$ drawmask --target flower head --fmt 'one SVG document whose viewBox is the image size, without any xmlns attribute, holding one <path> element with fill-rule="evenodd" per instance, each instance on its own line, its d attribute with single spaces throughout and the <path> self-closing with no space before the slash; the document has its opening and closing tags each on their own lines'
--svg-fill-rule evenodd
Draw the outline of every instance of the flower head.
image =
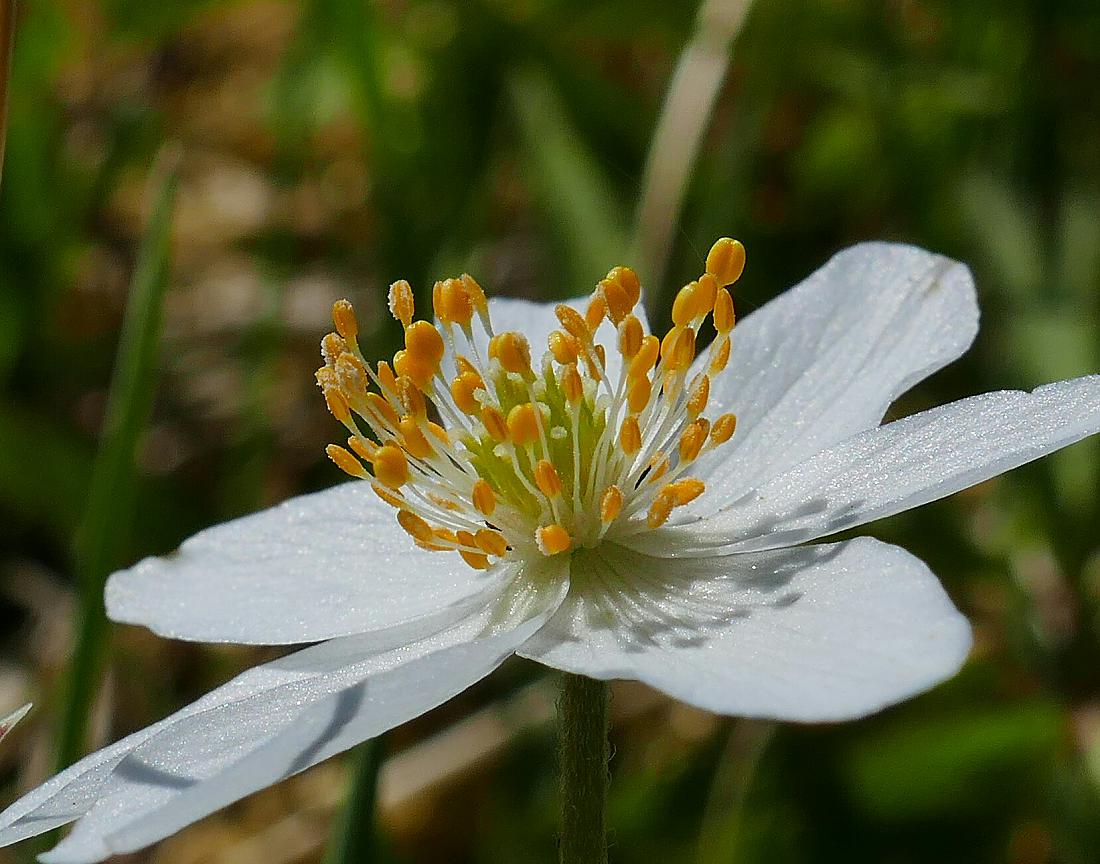
<svg viewBox="0 0 1100 864">
<path fill-rule="evenodd" d="M 710 252 L 704 274 L 677 295 L 671 329 L 659 340 L 646 329 L 635 275 L 616 267 L 585 301 L 560 305 L 491 298 L 468 276 L 437 283 L 433 295 L 436 323 L 416 319 L 412 290 L 400 281 L 391 288 L 390 309 L 405 330 L 405 348 L 389 362 L 370 364 L 358 348 L 358 325 L 349 303 L 337 303 L 318 378 L 327 402 L 351 438 L 329 455 L 357 480 L 200 533 L 168 559 L 148 559 L 111 578 L 105 596 L 110 616 L 178 638 L 267 644 L 320 643 L 254 668 L 166 719 L 87 757 L 0 814 L 0 843 L 9 843 L 79 819 L 74 831 L 43 860 L 77 864 L 140 848 L 229 803 L 428 710 L 480 679 L 513 653 L 592 678 L 632 678 L 715 712 L 801 721 L 838 720 L 866 715 L 932 686 L 957 671 L 970 649 L 970 630 L 925 564 L 900 548 L 867 538 L 818 544 L 808 542 L 950 494 L 1100 431 L 1100 376 L 972 397 L 880 426 L 885 410 L 900 394 L 965 351 L 977 331 L 977 307 L 969 271 L 955 262 L 906 245 L 865 244 L 842 252 L 815 274 L 734 326 L 728 289 L 744 263 L 740 246 L 724 239 Z M 704 348 L 703 321 L 718 334 Z"/>
<path fill-rule="evenodd" d="M 704 274 L 679 290 L 672 308 L 672 325 L 662 338 L 647 332 L 640 315 L 640 282 L 632 269 L 616 266 L 599 283 L 582 310 L 564 303 L 553 307 L 557 325 L 538 346 L 520 330 L 496 330 L 484 291 L 469 274 L 436 283 L 432 291 L 436 323 L 414 319 L 414 293 L 406 281 L 390 286 L 389 310 L 404 328 L 405 347 L 388 362 L 372 365 L 357 348 L 357 322 L 349 302 L 338 301 L 332 310 L 336 331 L 322 339 L 323 364 L 316 376 L 330 410 L 349 432 L 347 447 L 331 444 L 326 452 L 351 477 L 368 480 L 378 497 L 396 510 L 396 521 L 422 549 L 459 554 L 468 566 L 485 571 L 501 560 L 560 555 L 663 526 L 675 509 L 691 503 L 705 491 L 705 483 L 689 473 L 696 460 L 727 443 L 735 431 L 736 415 L 706 416 L 713 379 L 725 372 L 730 356 L 734 308 L 729 288 L 740 276 L 746 259 L 742 244 L 724 237 L 710 249 Z M 702 357 L 696 358 L 699 329 L 709 322 L 717 334 Z"/>
</svg>

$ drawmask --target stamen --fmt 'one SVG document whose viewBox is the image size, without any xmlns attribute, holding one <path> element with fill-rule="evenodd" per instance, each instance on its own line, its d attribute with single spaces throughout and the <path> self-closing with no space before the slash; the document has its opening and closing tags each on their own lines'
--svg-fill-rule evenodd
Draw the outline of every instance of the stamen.
<svg viewBox="0 0 1100 864">
<path fill-rule="evenodd" d="M 331 444 L 326 447 L 326 453 L 333 462 L 346 473 L 353 477 L 360 479 L 369 479 L 369 474 L 360 462 L 352 453 L 336 444 Z"/>
<path fill-rule="evenodd" d="M 744 267 L 746 258 L 744 246 L 738 241 L 728 238 L 722 238 L 714 243 L 707 256 L 706 263 L 706 272 L 714 276 L 721 286 L 727 286 L 735 282 L 739 279 Z"/>
<path fill-rule="evenodd" d="M 483 516 L 488 517 L 492 515 L 496 505 L 496 499 L 494 491 L 488 482 L 483 479 L 480 479 L 475 482 L 472 492 L 472 502 L 474 506 Z"/>
<path fill-rule="evenodd" d="M 388 303 L 389 309 L 394 318 L 400 322 L 406 329 L 412 322 L 415 309 L 414 294 L 410 284 L 405 280 L 399 280 L 391 284 L 389 290 Z"/>
<path fill-rule="evenodd" d="M 547 557 L 567 551 L 572 548 L 572 538 L 563 526 L 555 523 L 537 528 L 535 533 L 536 543 L 540 552 Z"/>
<path fill-rule="evenodd" d="M 390 444 L 379 448 L 376 452 L 373 464 L 376 479 L 384 485 L 394 489 L 399 488 L 409 481 L 409 467 L 404 452 L 397 446 Z"/>
</svg>

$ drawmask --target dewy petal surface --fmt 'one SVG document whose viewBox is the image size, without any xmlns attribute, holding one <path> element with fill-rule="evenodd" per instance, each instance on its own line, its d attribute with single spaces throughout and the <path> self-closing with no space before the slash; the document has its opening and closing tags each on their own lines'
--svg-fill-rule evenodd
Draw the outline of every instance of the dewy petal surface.
<svg viewBox="0 0 1100 864">
<path fill-rule="evenodd" d="M 116 621 L 143 625 L 166 637 L 200 641 L 257 644 L 293 644 L 379 630 L 458 607 L 499 583 L 501 572 L 480 573 L 469 568 L 456 556 L 440 556 L 415 547 L 396 525 L 393 511 L 375 496 L 368 483 L 351 482 L 314 494 L 293 498 L 273 508 L 199 532 L 168 557 L 147 559 L 111 577 L 104 596 L 109 616 Z"/>
<path fill-rule="evenodd" d="M 730 446 L 701 459 L 694 470 L 707 482 L 708 493 L 691 506 L 695 513 L 711 514 L 750 489 L 808 457 L 878 423 L 891 403 L 911 386 L 966 352 L 977 331 L 978 315 L 973 279 L 965 265 L 915 247 L 877 242 L 861 244 L 842 251 L 804 281 L 738 322 L 732 334 L 732 352 L 727 372 L 715 380 L 710 396 L 717 410 L 735 412 L 739 426 Z"/>
<path fill-rule="evenodd" d="M 717 713 L 798 721 L 834 721 L 866 715 L 924 690 L 952 675 L 964 661 L 971 643 L 970 629 L 925 564 L 904 550 L 866 537 L 842 543 L 741 555 L 676 560 L 655 558 L 620 548 L 606 550 L 574 564 L 572 592 L 554 618 L 519 653 L 563 670 L 601 679 L 636 679 L 686 702 Z"/>
<path fill-rule="evenodd" d="M 919 413 L 858 435 L 815 456 L 769 482 L 716 515 L 688 525 L 635 535 L 630 545 L 660 554 L 701 555 L 781 547 L 817 538 L 934 501 L 1036 459 L 1100 431 L 1100 374 L 1042 386 L 1033 392 L 1003 391 L 975 396 Z"/>
<path fill-rule="evenodd" d="M 72 834 L 41 860 L 58 864 L 90 862 L 143 847 L 224 806 L 436 706 L 489 673 L 538 628 L 559 605 L 567 580 L 544 583 L 543 592 L 503 594 L 499 600 L 445 631 L 420 642 L 379 653 L 371 635 L 335 639 L 253 669 L 167 719 L 84 759 L 0 813 L 0 844 L 7 844 L 80 818 Z"/>
</svg>

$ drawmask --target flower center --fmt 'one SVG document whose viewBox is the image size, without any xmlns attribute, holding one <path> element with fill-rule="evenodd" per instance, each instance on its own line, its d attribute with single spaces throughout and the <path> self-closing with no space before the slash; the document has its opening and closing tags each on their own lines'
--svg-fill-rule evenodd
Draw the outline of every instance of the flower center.
<svg viewBox="0 0 1100 864">
<path fill-rule="evenodd" d="M 403 279 L 390 286 L 389 309 L 405 330 L 405 349 L 371 367 L 357 345 L 358 325 L 350 302 L 341 299 L 332 307 L 335 330 L 322 340 L 323 365 L 315 375 L 331 412 L 351 433 L 346 446 L 329 445 L 325 452 L 348 475 L 368 480 L 377 495 L 397 510 L 397 521 L 423 549 L 458 552 L 470 567 L 484 569 L 503 556 L 556 555 L 578 547 L 596 547 L 603 539 L 663 525 L 673 511 L 704 493 L 704 482 L 687 474 L 696 458 L 731 439 L 736 423 L 734 414 L 705 418 L 712 378 L 726 369 L 735 312 L 729 288 L 742 273 L 746 253 L 739 242 L 723 237 L 710 248 L 704 274 L 679 290 L 672 307 L 672 326 L 661 340 L 646 331 L 635 311 L 641 295 L 638 277 L 629 267 L 615 267 L 598 284 L 583 313 L 563 303 L 555 311 L 560 327 L 550 334 L 540 364 L 535 368 L 527 338 L 518 331 L 495 332 L 484 291 L 470 275 L 435 283 L 432 293 L 436 324 L 414 318 L 413 290 Z M 697 333 L 709 317 L 717 334 L 695 372 Z"/>
</svg>

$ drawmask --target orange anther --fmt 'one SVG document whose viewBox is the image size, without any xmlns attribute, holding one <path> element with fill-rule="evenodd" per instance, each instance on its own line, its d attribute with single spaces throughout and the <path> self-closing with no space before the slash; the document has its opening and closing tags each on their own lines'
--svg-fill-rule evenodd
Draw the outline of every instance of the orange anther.
<svg viewBox="0 0 1100 864">
<path fill-rule="evenodd" d="M 674 496 L 676 506 L 681 506 L 689 503 L 701 495 L 705 490 L 705 484 L 700 479 L 688 477 L 667 484 L 662 491 L 668 491 Z"/>
<path fill-rule="evenodd" d="M 583 344 L 587 344 L 591 338 L 591 333 L 583 316 L 573 308 L 560 303 L 555 309 L 555 313 L 564 330 L 576 338 Z"/>
<path fill-rule="evenodd" d="M 536 544 L 543 555 L 550 556 L 567 551 L 572 548 L 572 538 L 566 529 L 560 525 L 556 523 L 539 527 L 535 533 Z"/>
<path fill-rule="evenodd" d="M 594 332 L 597 329 L 607 313 L 607 306 L 602 296 L 598 293 L 592 295 L 587 305 L 584 318 L 589 329 Z"/>
<path fill-rule="evenodd" d="M 580 353 L 580 345 L 575 337 L 561 330 L 556 330 L 551 332 L 548 338 L 548 346 L 554 358 L 559 364 L 566 365 L 576 362 Z"/>
<path fill-rule="evenodd" d="M 721 286 L 727 286 L 737 281 L 744 269 L 746 256 L 744 247 L 739 241 L 729 238 L 721 238 L 713 244 L 706 258 L 706 272 L 714 276 Z"/>
<path fill-rule="evenodd" d="M 324 391 L 324 397 L 328 408 L 335 418 L 344 425 L 351 423 L 351 416 L 350 409 L 347 398 L 340 390 L 335 387 L 326 387 Z"/>
<path fill-rule="evenodd" d="M 336 377 L 342 390 L 353 400 L 364 398 L 369 385 L 369 380 L 365 367 L 361 361 L 351 353 L 346 352 L 337 359 L 335 366 Z"/>
<path fill-rule="evenodd" d="M 695 355 L 695 332 L 691 327 L 677 326 L 671 329 L 665 337 L 661 344 L 661 353 L 666 369 L 670 371 L 685 371 L 691 365 Z"/>
<path fill-rule="evenodd" d="M 727 289 L 723 288 L 718 293 L 713 312 L 714 325 L 719 334 L 728 334 L 733 327 L 735 322 L 734 307 L 731 294 Z"/>
<path fill-rule="evenodd" d="M 542 459 L 535 464 L 534 476 L 536 485 L 548 498 L 556 498 L 562 493 L 562 482 L 559 474 L 555 467 L 548 460 Z"/>
<path fill-rule="evenodd" d="M 698 418 L 688 425 L 681 435 L 679 446 L 679 452 L 681 463 L 693 461 L 699 454 L 706 440 L 710 430 L 710 422 L 704 418 Z"/>
<path fill-rule="evenodd" d="M 464 328 L 471 322 L 474 310 L 474 304 L 465 284 L 459 279 L 449 278 L 440 283 L 433 290 L 433 303 L 437 317 L 445 323 L 457 323 Z"/>
<path fill-rule="evenodd" d="M 478 570 L 487 570 L 491 565 L 488 559 L 484 554 L 471 552 L 460 548 L 459 552 L 464 561 L 471 567 Z"/>
<path fill-rule="evenodd" d="M 623 286 L 612 280 L 604 279 L 599 282 L 597 289 L 604 302 L 609 319 L 617 326 L 633 308 L 634 304 Z"/>
<path fill-rule="evenodd" d="M 539 418 L 537 413 L 538 409 L 531 403 L 521 403 L 510 410 L 507 417 L 507 425 L 508 437 L 513 444 L 521 447 L 530 444 L 539 439 Z"/>
<path fill-rule="evenodd" d="M 704 273 L 695 284 L 696 299 L 700 315 L 704 315 L 712 311 L 717 297 L 717 293 L 720 287 L 717 280 L 712 274 Z"/>
<path fill-rule="evenodd" d="M 434 325 L 427 321 L 420 320 L 407 327 L 405 331 L 405 346 L 406 354 L 412 362 L 425 365 L 431 369 L 433 373 L 437 370 L 444 353 L 444 343 L 441 335 Z"/>
<path fill-rule="evenodd" d="M 736 430 L 737 418 L 733 413 L 728 413 L 720 416 L 715 420 L 711 430 L 710 435 L 712 446 L 717 446 L 722 444 L 729 440 Z"/>
<path fill-rule="evenodd" d="M 441 443 L 447 446 L 450 446 L 450 438 L 446 430 L 440 425 L 434 421 L 428 420 L 427 425 L 430 433 Z"/>
<path fill-rule="evenodd" d="M 399 429 L 401 433 L 403 446 L 408 453 L 416 458 L 424 459 L 432 455 L 434 451 L 421 429 L 419 424 L 414 416 L 406 415 L 399 421 Z"/>
<path fill-rule="evenodd" d="M 652 483 L 658 481 L 668 470 L 670 466 L 670 460 L 668 455 L 661 451 L 657 451 L 650 459 L 648 463 L 648 473 L 646 477 L 647 482 Z"/>
<path fill-rule="evenodd" d="M 600 514 L 601 522 L 606 525 L 614 521 L 621 511 L 624 501 L 622 492 L 617 485 L 611 485 L 603 493 L 600 500 Z"/>
<path fill-rule="evenodd" d="M 389 310 L 394 318 L 407 328 L 412 322 L 415 310 L 414 293 L 409 283 L 404 279 L 393 282 L 390 286 L 388 297 Z"/>
<path fill-rule="evenodd" d="M 385 423 L 392 427 L 396 427 L 399 421 L 399 417 L 397 412 L 391 404 L 378 393 L 371 392 L 366 395 L 367 403 Z"/>
<path fill-rule="evenodd" d="M 435 538 L 432 528 L 423 518 L 406 509 L 400 509 L 397 515 L 397 520 L 400 526 L 415 539 L 425 543 L 431 543 Z"/>
<path fill-rule="evenodd" d="M 686 407 L 689 418 L 693 420 L 699 416 L 705 409 L 709 399 L 710 389 L 710 378 L 704 374 L 699 374 L 693 381 L 690 388 L 690 393 L 687 400 Z"/>
<path fill-rule="evenodd" d="M 358 326 L 356 317 L 351 303 L 344 298 L 333 303 L 332 314 L 334 325 L 338 334 L 349 343 L 354 343 L 358 333 Z"/>
<path fill-rule="evenodd" d="M 326 453 L 333 462 L 343 471 L 353 477 L 361 479 L 369 478 L 369 474 L 360 462 L 352 453 L 336 444 L 331 444 L 326 447 Z"/>
<path fill-rule="evenodd" d="M 676 504 L 675 494 L 669 493 L 666 486 L 656 495 L 647 512 L 647 526 L 652 529 L 658 528 L 666 522 Z"/>
<path fill-rule="evenodd" d="M 483 515 L 487 517 L 491 516 L 496 506 L 496 497 L 492 488 L 488 482 L 483 479 L 479 479 L 475 483 L 472 490 L 472 502 L 475 508 Z"/>
<path fill-rule="evenodd" d="M 637 378 L 648 374 L 656 362 L 660 350 L 661 342 L 653 335 L 646 335 L 643 340 L 638 352 L 631 360 L 628 372 L 629 377 Z"/>
<path fill-rule="evenodd" d="M 605 278 L 605 281 L 616 283 L 626 295 L 631 309 L 639 302 L 641 289 L 640 282 L 635 271 L 628 267 L 622 266 L 616 266 L 610 270 Z"/>
<path fill-rule="evenodd" d="M 481 312 L 485 312 L 487 308 L 487 299 L 484 291 L 478 282 L 469 274 L 465 273 L 461 275 L 460 280 L 465 290 L 471 304 L 476 311 Z"/>
<path fill-rule="evenodd" d="M 348 440 L 348 447 L 359 457 L 368 462 L 372 462 L 378 445 L 366 438 L 359 436 L 351 436 Z"/>
<path fill-rule="evenodd" d="M 400 493 L 391 490 L 376 482 L 371 484 L 372 489 L 378 497 L 388 504 L 399 509 L 405 506 L 405 502 Z"/>
<path fill-rule="evenodd" d="M 388 391 L 392 394 L 396 394 L 397 385 L 396 384 L 396 377 L 389 363 L 385 361 L 379 361 L 377 365 L 377 376 L 382 388 Z"/>
<path fill-rule="evenodd" d="M 570 364 L 563 369 L 560 379 L 560 384 L 562 391 L 566 398 L 571 404 L 575 404 L 580 401 L 584 394 L 583 381 L 575 364 Z"/>
<path fill-rule="evenodd" d="M 640 450 L 641 446 L 641 432 L 637 417 L 633 415 L 629 415 L 622 423 L 619 436 L 620 444 L 626 454 L 632 455 Z"/>
<path fill-rule="evenodd" d="M 709 371 L 711 375 L 716 375 L 722 372 L 726 367 L 729 361 L 731 346 L 729 333 L 719 335 L 716 339 L 714 345 L 711 350 L 712 356 Z"/>
<path fill-rule="evenodd" d="M 492 439 L 499 442 L 503 442 L 507 440 L 508 436 L 508 430 L 506 421 L 504 416 L 499 409 L 493 406 L 484 406 L 481 411 L 481 418 L 486 430 Z"/>
<path fill-rule="evenodd" d="M 392 444 L 388 444 L 377 448 L 373 464 L 376 479 L 384 485 L 394 489 L 399 488 L 409 480 L 409 470 L 406 456 L 400 448 Z"/>
<path fill-rule="evenodd" d="M 631 378 L 628 387 L 627 398 L 628 407 L 631 413 L 637 414 L 644 410 L 648 404 L 652 393 L 652 385 L 647 375 L 635 378 Z"/>
<path fill-rule="evenodd" d="M 393 355 L 393 367 L 398 377 L 406 377 L 413 381 L 420 387 L 427 387 L 437 370 L 420 362 L 415 361 L 406 350 L 400 350 Z"/>
<path fill-rule="evenodd" d="M 327 366 L 333 366 L 340 355 L 348 351 L 347 343 L 337 333 L 328 333 L 321 341 L 321 356 Z"/>
<path fill-rule="evenodd" d="M 619 325 L 618 332 L 620 353 L 629 360 L 637 355 L 641 347 L 645 335 L 640 321 L 635 315 L 627 315 Z"/>
<path fill-rule="evenodd" d="M 508 545 L 507 541 L 500 532 L 489 529 L 480 529 L 474 535 L 475 544 L 486 553 L 493 556 L 500 557 L 507 553 Z"/>
<path fill-rule="evenodd" d="M 397 380 L 397 396 L 406 413 L 410 414 L 418 418 L 426 416 L 427 404 L 424 396 L 414 380 L 406 376 L 400 376 Z"/>
<path fill-rule="evenodd" d="M 508 331 L 496 335 L 490 340 L 488 350 L 489 357 L 498 360 L 506 371 L 520 374 L 526 377 L 531 376 L 531 358 L 529 344 L 525 336 L 517 331 Z"/>
<path fill-rule="evenodd" d="M 697 283 L 692 282 L 684 286 L 678 291 L 673 303 L 671 315 L 674 325 L 681 327 L 689 325 L 699 315 L 696 289 Z"/>
<path fill-rule="evenodd" d="M 477 390 L 485 388 L 480 375 L 475 372 L 463 372 L 451 382 L 450 392 L 456 405 L 463 413 L 471 416 L 476 415 L 480 412 L 481 406 L 474 394 Z"/>
</svg>

